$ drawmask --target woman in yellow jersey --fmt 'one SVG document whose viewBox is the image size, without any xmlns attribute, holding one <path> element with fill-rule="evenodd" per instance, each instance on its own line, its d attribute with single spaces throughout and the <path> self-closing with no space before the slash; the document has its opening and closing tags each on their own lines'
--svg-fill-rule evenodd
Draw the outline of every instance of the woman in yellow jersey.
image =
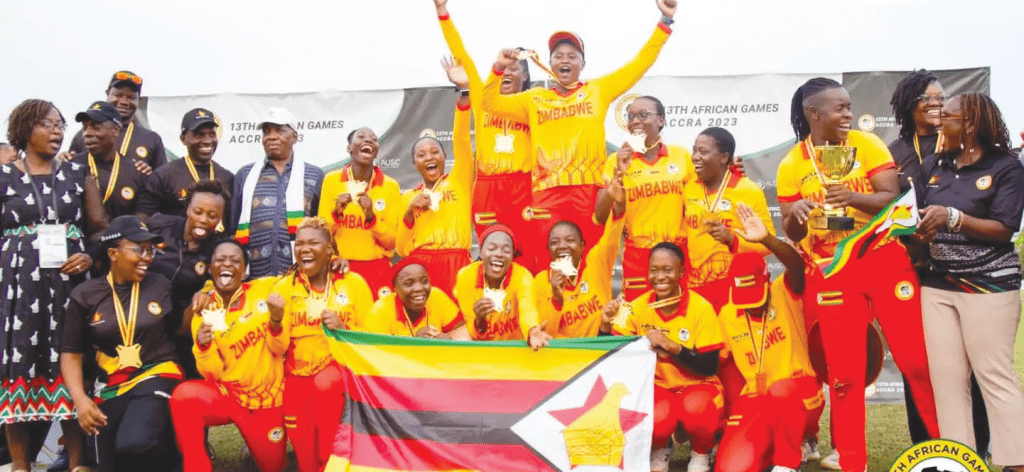
<svg viewBox="0 0 1024 472">
<path fill-rule="evenodd" d="M 791 104 L 791 121 L 799 143 L 783 158 L 778 171 L 778 194 L 785 233 L 790 240 L 799 243 L 806 256 L 812 260 L 805 295 L 805 313 L 819 321 L 828 370 L 833 430 L 843 470 L 862 471 L 867 464 L 864 401 L 868 322 L 876 318 L 884 331 L 895 362 L 905 376 L 930 436 L 936 437 L 939 433 L 925 347 L 919 282 L 905 249 L 895 237 L 884 240 L 873 250 L 851 261 L 832 277 L 825 279 L 817 266 L 831 262 L 839 242 L 864 225 L 898 196 L 899 186 L 894 162 L 884 143 L 874 134 L 851 130 L 853 118 L 850 96 L 840 83 L 828 78 L 813 78 L 797 89 Z M 815 146 L 842 145 L 856 148 L 856 164 L 840 185 L 825 185 L 817 174 L 814 162 Z M 825 203 L 846 208 L 855 221 L 854 230 L 826 230 L 813 220 Z"/>
<path fill-rule="evenodd" d="M 268 277 L 244 282 L 248 260 L 248 254 L 236 240 L 228 239 L 215 244 L 208 265 L 208 273 L 212 279 L 195 296 L 189 308 L 197 367 L 205 380 L 190 380 L 176 387 L 169 402 L 178 445 L 184 459 L 184 472 L 207 472 L 214 470 L 205 447 L 205 427 L 235 423 L 260 470 L 267 472 L 281 471 L 286 464 L 286 446 L 282 406 L 282 394 L 284 385 L 283 358 L 289 342 L 283 330 L 283 313 L 271 318 L 266 300 L 278 277 Z"/>
<path fill-rule="evenodd" d="M 444 174 L 446 154 L 439 140 L 430 136 L 423 136 L 415 142 L 412 153 L 415 164 L 423 180 L 422 184 L 404 194 L 406 210 L 398 229 L 397 251 L 402 257 L 415 256 L 428 268 L 434 286 L 441 289 L 450 297 L 454 296 L 453 291 L 458 271 L 470 264 L 470 250 L 472 243 L 472 208 L 474 169 L 470 132 L 471 109 L 468 97 L 460 96 L 457 103 L 453 131 L 453 152 L 455 160 L 451 174 Z M 451 75 L 465 72 L 452 62 L 445 62 L 445 69 Z"/>
<path fill-rule="evenodd" d="M 551 333 L 557 338 L 573 338 L 597 336 L 600 325 L 602 307 L 612 299 L 611 280 L 614 262 L 618 255 L 625 221 L 625 201 L 622 189 L 623 176 L 619 172 L 609 184 L 614 201 L 612 215 L 605 224 L 604 234 L 591 249 L 586 249 L 587 243 L 580 228 L 570 221 L 559 221 L 550 230 L 548 236 L 549 257 L 552 261 L 550 269 L 538 274 L 535 281 L 536 300 L 540 319 L 549 323 Z"/>
<path fill-rule="evenodd" d="M 457 300 L 462 312 L 474 314 L 474 321 L 469 324 L 469 333 L 474 340 L 524 340 L 536 350 L 546 345 L 550 337 L 545 331 L 546 323 L 539 323 L 534 296 L 533 277 L 528 270 L 513 261 L 519 246 L 512 230 L 503 224 L 496 224 L 490 226 L 480 234 L 480 260 L 462 269 L 459 273 L 455 289 Z"/>
<path fill-rule="evenodd" d="M 436 11 L 444 37 L 454 58 L 465 70 L 465 80 L 455 83 L 462 94 L 468 94 L 472 103 L 474 118 L 477 170 L 473 201 L 473 221 L 478 237 L 491 224 L 498 222 L 506 225 L 520 235 L 534 234 L 534 224 L 530 221 L 543 215 L 532 212 L 532 175 L 533 161 L 529 123 L 497 117 L 484 111 L 481 106 L 483 82 L 475 65 L 465 48 L 461 38 L 450 17 L 446 6 L 447 0 L 434 0 Z M 500 89 L 501 94 L 513 94 L 530 87 L 530 74 L 527 60 L 523 59 L 509 66 L 502 78 Z M 516 261 L 533 273 L 536 248 L 535 240 L 520 241 L 521 256 Z"/>
<path fill-rule="evenodd" d="M 282 324 L 285 338 L 290 340 L 285 359 L 285 389 L 283 404 L 286 431 L 295 451 L 299 468 L 302 472 L 322 470 L 328 459 L 343 408 L 342 396 L 344 388 L 341 368 L 334 362 L 322 324 L 337 331 L 358 324 L 357 316 L 368 312 L 374 300 L 367 284 L 358 274 L 331 271 L 331 261 L 337 254 L 329 227 L 322 218 L 303 218 L 297 227 L 294 251 L 295 266 L 275 285 L 267 301 L 271 317 L 285 319 Z"/>
<path fill-rule="evenodd" d="M 719 351 L 725 347 L 723 336 L 714 310 L 709 303 L 696 293 L 683 287 L 684 252 L 673 243 L 661 242 L 650 251 L 648 277 L 653 289 L 628 304 L 614 299 L 603 307 L 599 334 L 634 335 L 646 336 L 658 358 L 655 374 L 654 411 L 654 431 L 652 443 L 651 471 L 668 472 L 668 460 L 672 455 L 671 437 L 680 423 L 690 438 L 692 451 L 687 470 L 691 472 L 708 472 L 722 407 L 721 386 L 715 375 L 718 369 Z"/>
<path fill-rule="evenodd" d="M 547 234 L 554 222 L 566 220 L 574 223 L 582 230 L 584 239 L 595 243 L 602 230 L 591 217 L 599 188 L 603 185 L 602 170 L 606 155 L 604 127 L 605 115 L 610 104 L 634 85 L 654 62 L 669 36 L 677 4 L 676 0 L 656 0 L 662 16 L 650 38 L 636 57 L 616 71 L 593 81 L 585 82 L 579 79 L 585 64 L 585 50 L 583 42 L 576 34 L 564 31 L 554 33 L 549 39 L 549 69 L 555 84 L 551 89 L 531 89 L 518 94 L 500 95 L 500 85 L 507 68 L 520 61 L 520 51 L 509 49 L 502 50 L 483 89 L 482 104 L 484 111 L 501 118 L 529 123 L 532 149 L 530 155 L 536 160 L 533 170 L 534 206 L 550 212 L 550 219 L 540 225 L 539 234 Z M 538 253 L 537 269 L 545 267 L 549 261 L 543 253 Z"/>
<path fill-rule="evenodd" d="M 704 130 L 696 138 L 693 149 L 693 164 L 697 179 L 686 187 L 686 208 L 685 227 L 687 243 L 688 269 L 687 280 L 690 288 L 700 294 L 718 310 L 727 303 L 730 283 L 727 275 L 732 258 L 736 253 L 751 252 L 766 256 L 769 252 L 763 245 L 750 243 L 735 235 L 734 230 L 743 230 L 743 224 L 736 212 L 737 203 L 743 202 L 751 207 L 771 234 L 776 234 L 763 191 L 750 179 L 733 170 L 732 165 L 736 145 L 733 136 L 725 129 L 713 127 Z"/>
<path fill-rule="evenodd" d="M 323 182 L 318 215 L 330 223 L 340 257 L 349 261 L 349 269 L 363 277 L 369 285 L 375 299 L 387 293 L 390 262 L 395 246 L 397 226 L 402 209 L 401 192 L 398 183 L 373 164 L 379 149 L 377 136 L 370 128 L 358 128 L 348 135 L 349 164 L 326 175 Z"/>
<path fill-rule="evenodd" d="M 630 134 L 645 136 L 644 149 L 634 149 L 627 143 L 615 154 L 608 156 L 604 169 L 604 180 L 611 181 L 617 172 L 622 173 L 626 204 L 625 223 L 627 237 L 623 251 L 623 292 L 626 301 L 631 301 L 650 289 L 647 277 L 648 252 L 656 244 L 663 241 L 672 242 L 681 247 L 685 247 L 686 237 L 683 226 L 684 186 L 693 180 L 693 164 L 689 151 L 680 146 L 668 145 L 662 142 L 661 131 L 665 124 L 665 108 L 656 97 L 644 96 L 632 101 L 627 108 L 627 118 Z M 603 225 L 608 217 L 613 200 L 611 187 L 600 190 L 594 214 L 595 221 Z"/>
<path fill-rule="evenodd" d="M 359 329 L 365 331 L 381 334 L 459 340 L 467 341 L 471 338 L 462 314 L 455 302 L 442 291 L 432 286 L 431 278 L 425 262 L 415 257 L 409 257 L 398 262 L 392 269 L 393 292 L 375 303 L 366 318 L 360 322 Z"/>
</svg>

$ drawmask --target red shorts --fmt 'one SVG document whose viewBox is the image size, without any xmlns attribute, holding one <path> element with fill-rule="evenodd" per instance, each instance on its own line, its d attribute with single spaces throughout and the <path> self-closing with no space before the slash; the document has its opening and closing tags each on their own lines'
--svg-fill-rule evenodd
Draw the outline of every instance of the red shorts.
<svg viewBox="0 0 1024 472">
<path fill-rule="evenodd" d="M 600 238 L 604 230 L 603 226 L 595 223 L 593 219 L 597 194 L 601 187 L 594 185 L 576 185 L 553 187 L 533 194 L 534 219 L 537 223 L 538 228 L 539 240 L 543 242 L 543 250 L 538 249 L 536 267 L 543 269 L 549 267 L 551 260 L 550 253 L 547 249 L 548 235 L 552 226 L 559 221 L 570 221 L 576 224 L 580 229 L 587 249 L 592 248 Z"/>
<path fill-rule="evenodd" d="M 685 387 L 675 392 L 658 386 L 654 387 L 654 429 L 652 447 L 655 449 L 665 447 L 669 439 L 676 430 L 677 425 L 681 425 L 690 438 L 692 451 L 704 454 L 710 453 L 715 443 L 715 433 L 719 426 L 722 410 L 722 400 L 720 386 L 710 383 L 703 383 Z"/>
<path fill-rule="evenodd" d="M 453 291 L 458 272 L 464 267 L 471 263 L 469 251 L 458 249 L 440 250 L 416 249 L 409 255 L 421 260 L 426 264 L 426 268 L 430 278 L 431 286 L 442 290 L 450 297 L 455 300 Z"/>
<path fill-rule="evenodd" d="M 474 228 L 478 237 L 490 225 L 497 223 L 505 224 L 515 233 L 517 246 L 522 255 L 514 261 L 528 269 L 531 273 L 535 272 L 535 253 L 537 249 L 538 238 L 535 224 L 526 218 L 528 211 L 532 204 L 532 178 L 529 172 L 491 175 L 478 175 L 474 186 L 473 207 Z"/>
<path fill-rule="evenodd" d="M 799 470 L 802 460 L 802 444 L 809 421 L 816 421 L 824 407 L 824 397 L 816 378 L 811 376 L 774 382 L 765 396 L 742 396 L 728 422 L 723 437 L 720 442 L 716 463 L 716 472 L 757 472 L 769 469 L 774 465 Z"/>
<path fill-rule="evenodd" d="M 364 278 L 370 289 L 375 301 L 389 293 L 391 285 L 391 263 L 389 259 L 385 258 L 366 261 L 349 260 L 349 269 L 353 272 L 358 274 Z M 382 293 L 382 289 L 387 290 Z"/>
</svg>

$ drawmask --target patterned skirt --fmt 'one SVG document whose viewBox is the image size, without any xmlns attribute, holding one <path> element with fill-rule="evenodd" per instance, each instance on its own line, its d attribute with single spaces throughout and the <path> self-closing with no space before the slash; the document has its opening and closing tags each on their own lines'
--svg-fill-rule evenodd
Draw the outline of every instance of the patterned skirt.
<svg viewBox="0 0 1024 472">
<path fill-rule="evenodd" d="M 73 403 L 61 376 L 52 382 L 40 377 L 36 377 L 27 380 L 22 378 L 4 380 L 0 392 L 0 424 L 16 423 L 34 421 L 50 421 L 71 419 L 75 417 Z"/>
</svg>

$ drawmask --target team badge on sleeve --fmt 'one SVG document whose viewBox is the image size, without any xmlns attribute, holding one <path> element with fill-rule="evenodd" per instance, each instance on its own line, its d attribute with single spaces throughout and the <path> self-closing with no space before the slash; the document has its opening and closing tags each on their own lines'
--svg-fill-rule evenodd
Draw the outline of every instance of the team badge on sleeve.
<svg viewBox="0 0 1024 472">
<path fill-rule="evenodd" d="M 194 269 L 197 275 L 202 275 L 204 274 L 206 270 L 206 266 L 205 262 L 201 261 L 200 261 L 195 264 Z"/>
<path fill-rule="evenodd" d="M 133 199 L 135 195 L 134 190 L 130 187 L 126 186 L 122 188 L 121 192 L 121 196 L 126 200 L 131 200 Z"/>
<path fill-rule="evenodd" d="M 337 303 L 342 306 L 344 306 L 348 305 L 350 301 L 348 296 L 344 293 L 340 293 L 336 298 Z"/>
<path fill-rule="evenodd" d="M 162 307 L 158 302 L 154 301 L 150 303 L 149 302 L 148 308 L 149 312 L 154 315 L 159 316 L 162 312 Z"/>
<path fill-rule="evenodd" d="M 681 328 L 678 333 L 678 338 L 683 342 L 687 342 L 690 338 L 691 333 L 690 332 L 687 328 Z"/>
<path fill-rule="evenodd" d="M 986 190 L 990 188 L 993 180 L 991 175 L 987 175 L 981 177 L 977 179 L 976 184 L 976 188 L 982 191 Z"/>
<path fill-rule="evenodd" d="M 145 159 L 148 155 L 148 150 L 146 147 L 142 146 L 138 146 L 136 149 L 136 153 L 139 158 L 141 158 Z"/>
<path fill-rule="evenodd" d="M 675 164 L 669 164 L 667 168 L 667 171 L 669 175 L 674 175 L 678 173 L 679 169 L 679 167 Z"/>
<path fill-rule="evenodd" d="M 895 292 L 897 298 L 903 301 L 910 300 L 914 295 L 914 288 L 912 283 L 908 281 L 901 281 L 896 285 Z"/>
<path fill-rule="evenodd" d="M 377 199 L 374 203 L 374 207 L 376 211 L 382 211 L 385 209 L 386 205 L 385 201 L 382 199 Z"/>
<path fill-rule="evenodd" d="M 378 291 L 378 298 L 382 298 L 386 297 L 391 294 L 391 292 L 390 288 L 386 287 L 381 287 Z"/>
<path fill-rule="evenodd" d="M 268 310 L 266 300 L 261 300 L 257 302 L 256 306 L 256 310 L 262 313 L 263 312 L 267 312 Z"/>
</svg>

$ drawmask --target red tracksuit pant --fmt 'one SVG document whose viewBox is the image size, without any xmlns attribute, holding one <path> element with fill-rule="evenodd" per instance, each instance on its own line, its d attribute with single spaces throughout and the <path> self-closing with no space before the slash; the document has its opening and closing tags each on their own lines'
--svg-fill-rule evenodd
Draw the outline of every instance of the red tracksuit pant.
<svg viewBox="0 0 1024 472">
<path fill-rule="evenodd" d="M 390 288 L 392 284 L 391 278 L 391 264 L 389 259 L 385 258 L 365 261 L 349 260 L 349 270 L 360 275 L 367 282 L 375 301 L 383 296 L 382 289 L 388 289 L 384 294 L 390 293 Z"/>
<path fill-rule="evenodd" d="M 722 401 L 720 387 L 714 384 L 698 384 L 675 391 L 656 386 L 654 388 L 654 428 L 652 449 L 667 447 L 669 439 L 676 430 L 677 424 L 681 424 L 683 428 L 690 437 L 691 449 L 696 453 L 707 454 L 712 450 L 715 440 L 714 436 L 719 424 L 722 412 Z"/>
<path fill-rule="evenodd" d="M 455 301 L 454 290 L 458 272 L 464 267 L 471 263 L 469 251 L 460 249 L 440 250 L 416 249 L 410 255 L 416 257 L 425 263 L 431 286 L 442 290 Z"/>
<path fill-rule="evenodd" d="M 802 443 L 810 422 L 816 422 L 825 404 L 817 379 L 812 376 L 775 382 L 764 396 L 745 396 L 735 405 L 734 412 L 729 418 L 716 458 L 716 472 L 760 472 L 775 465 L 799 470 L 802 460 Z"/>
<path fill-rule="evenodd" d="M 865 431 L 865 387 L 867 323 L 877 317 L 896 365 L 908 380 L 908 385 L 931 437 L 939 437 L 934 398 L 930 379 L 924 337 L 919 281 L 903 245 L 891 243 L 848 263 L 839 273 L 825 280 L 816 269 L 808 280 L 804 306 L 813 306 L 819 321 L 828 373 L 835 445 L 839 452 L 843 471 L 863 472 L 867 462 Z"/>
<path fill-rule="evenodd" d="M 263 472 L 280 472 L 286 465 L 286 446 L 283 411 L 281 407 L 250 410 L 243 407 L 234 399 L 224 395 L 213 381 L 203 380 L 192 380 L 181 384 L 175 389 L 169 402 L 177 442 L 184 459 L 184 472 L 211 472 L 213 468 L 205 447 L 205 427 L 235 423 L 254 459 Z"/>
<path fill-rule="evenodd" d="M 536 267 L 540 270 L 548 268 L 551 262 L 550 252 L 547 248 L 548 236 L 551 228 L 556 222 L 565 220 L 575 223 L 582 232 L 586 248 L 592 248 L 598 241 L 604 232 L 604 227 L 595 223 L 593 218 L 597 194 L 600 188 L 596 185 L 576 185 L 555 187 L 534 193 L 533 197 L 538 236 L 543 245 L 542 250 L 538 248 L 536 256 Z"/>
<path fill-rule="evenodd" d="M 311 377 L 286 375 L 283 404 L 284 412 L 284 421 L 288 437 L 296 454 L 299 472 L 319 472 L 325 467 L 332 450 L 335 434 L 340 423 L 344 407 L 344 377 L 338 365 L 333 363 Z"/>
<path fill-rule="evenodd" d="M 521 255 L 515 262 L 527 268 L 531 273 L 535 273 L 536 252 L 539 242 L 547 239 L 538 237 L 536 225 L 533 221 L 525 219 L 524 212 L 532 206 L 532 178 L 530 173 L 518 173 L 491 175 L 478 175 L 474 186 L 473 209 L 474 227 L 478 236 L 491 224 L 500 223 L 509 227 L 516 235 L 516 242 Z"/>
</svg>

